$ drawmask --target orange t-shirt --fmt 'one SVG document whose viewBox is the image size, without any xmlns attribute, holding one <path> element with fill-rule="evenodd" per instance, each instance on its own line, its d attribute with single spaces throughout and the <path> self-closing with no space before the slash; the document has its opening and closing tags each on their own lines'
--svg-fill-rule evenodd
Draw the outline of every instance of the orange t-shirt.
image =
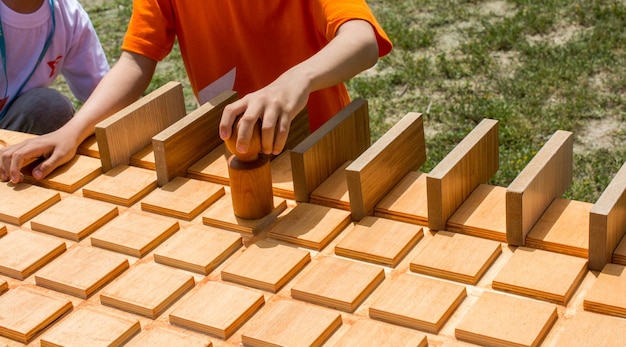
<svg viewBox="0 0 626 347">
<path fill-rule="evenodd" d="M 229 75 L 234 76 L 234 84 L 228 88 L 238 91 L 240 97 L 266 86 L 291 67 L 305 60 L 319 51 L 334 37 L 340 25 L 351 19 L 362 19 L 368 21 L 375 30 L 379 47 L 379 57 L 390 52 L 392 45 L 364 0 L 265 0 L 261 1 L 239 0 L 186 0 L 182 1 L 164 0 L 134 0 L 132 15 L 122 48 L 158 61 L 162 60 L 171 50 L 175 39 L 178 39 L 185 66 L 195 95 L 202 94 L 203 89 L 223 77 Z M 349 103 L 350 99 L 344 83 L 336 86 L 311 93 L 307 104 L 311 129 L 315 130 Z"/>
</svg>

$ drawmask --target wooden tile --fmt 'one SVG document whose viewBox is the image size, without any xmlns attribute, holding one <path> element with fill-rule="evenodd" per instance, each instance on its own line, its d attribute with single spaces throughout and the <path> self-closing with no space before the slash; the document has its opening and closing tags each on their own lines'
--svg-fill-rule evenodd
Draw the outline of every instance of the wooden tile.
<svg viewBox="0 0 626 347">
<path fill-rule="evenodd" d="M 9 289 L 8 284 L 5 280 L 0 279 L 0 295 Z"/>
<path fill-rule="evenodd" d="M 263 294 L 255 291 L 219 282 L 208 282 L 196 290 L 174 308 L 169 317 L 170 323 L 201 332 L 227 339 L 246 321 L 259 310 L 265 301 Z"/>
<path fill-rule="evenodd" d="M 154 171 L 127 165 L 120 165 L 101 175 L 85 186 L 82 190 L 83 196 L 108 202 L 128 207 L 134 204 L 145 196 L 157 187 L 156 175 Z"/>
<path fill-rule="evenodd" d="M 242 238 L 239 234 L 225 231 L 221 229 L 210 227 L 191 226 L 187 228 L 182 229 L 156 249 L 154 253 L 154 260 L 159 263 L 206 275 L 213 271 L 222 262 L 234 252 L 242 246 Z"/>
<path fill-rule="evenodd" d="M 232 197 L 228 192 L 208 209 L 203 216 L 203 224 L 211 226 L 221 228 L 238 232 L 248 236 L 256 235 L 270 225 L 287 207 L 286 200 L 274 196 L 274 210 L 269 214 L 262 218 L 253 220 L 240 218 L 235 216 L 232 204 Z"/>
<path fill-rule="evenodd" d="M 209 339 L 192 336 L 183 332 L 180 332 L 170 328 L 156 327 L 158 328 L 144 328 L 139 334 L 134 337 L 123 346 L 128 347 L 142 347 L 165 346 L 205 347 L 209 347 L 213 345 Z"/>
<path fill-rule="evenodd" d="M 41 347 L 66 346 L 119 346 L 136 334 L 141 330 L 139 320 L 128 316 L 88 307 L 78 309 L 44 334 L 41 339 Z"/>
<path fill-rule="evenodd" d="M 613 263 L 614 263 L 622 265 L 626 265 L 626 238 L 625 236 L 617 246 L 612 256 Z"/>
<path fill-rule="evenodd" d="M 449 218 L 447 224 L 447 230 L 490 239 L 506 243 L 506 188 L 484 184 L 479 185 Z"/>
<path fill-rule="evenodd" d="M 287 199 L 294 200 L 294 195 L 293 180 L 291 166 L 291 155 L 289 150 L 285 150 L 277 157 L 271 161 L 271 171 L 273 191 L 273 195 Z"/>
<path fill-rule="evenodd" d="M 438 231 L 433 237 L 418 246 L 418 251 L 410 264 L 410 270 L 424 274 L 475 285 L 502 252 L 502 245 L 498 242 L 467 235 L 444 231 Z"/>
<path fill-rule="evenodd" d="M 321 346 L 334 332 L 342 323 L 341 315 L 336 311 L 292 301 L 282 300 L 268 304 L 244 326 L 241 340 L 245 346 L 291 346 L 296 347 L 303 346 Z"/>
<path fill-rule="evenodd" d="M 557 310 L 555 305 L 518 297 L 490 292 L 484 292 L 474 304 L 455 329 L 455 335 L 457 339 L 481 345 L 506 346 L 539 346 L 557 319 Z"/>
<path fill-rule="evenodd" d="M 4 129 L 0 129 L 0 148 L 20 143 L 28 139 L 39 137 L 36 135 L 25 133 L 9 130 Z"/>
<path fill-rule="evenodd" d="M 20 225 L 61 200 L 60 193 L 55 191 L 25 183 L 13 184 L 4 182 L 0 184 L 0 221 Z"/>
<path fill-rule="evenodd" d="M 131 156 L 129 160 L 129 165 L 134 167 L 146 169 L 156 171 L 155 157 L 153 147 L 151 142 L 150 144 L 146 146 Z"/>
<path fill-rule="evenodd" d="M 349 228 L 347 233 L 341 241 L 335 246 L 335 254 L 361 260 L 392 266 L 395 267 L 417 243 L 423 236 L 423 230 L 421 226 L 387 219 L 378 217 L 366 216 L 361 221 Z"/>
<path fill-rule="evenodd" d="M 124 271 L 129 268 L 129 263 L 126 258 L 117 254 L 96 248 L 77 245 L 60 256 L 35 274 L 35 281 L 37 285 L 75 296 L 81 298 L 86 299 Z"/>
<path fill-rule="evenodd" d="M 33 178 L 31 172 L 34 167 L 40 163 L 38 161 L 33 163 L 22 170 L 24 174 L 24 182 L 65 192 L 72 193 L 91 181 L 102 173 L 101 164 L 100 159 L 82 155 L 75 155 L 73 159 L 57 168 L 43 179 L 39 180 Z"/>
<path fill-rule="evenodd" d="M 369 309 L 369 316 L 373 318 L 427 332 L 437 334 L 442 327 L 464 299 L 466 295 L 465 286 L 426 277 L 405 273 L 386 281 L 377 292 L 374 300 Z"/>
<path fill-rule="evenodd" d="M 223 143 L 212 151 L 196 162 L 195 164 L 191 165 L 187 171 L 187 177 L 212 182 L 219 184 L 226 185 L 230 185 L 227 160 L 228 156 L 228 151 Z"/>
<path fill-rule="evenodd" d="M 496 289 L 549 301 L 564 305 L 567 303 L 587 272 L 587 260 L 577 257 L 547 251 L 532 249 L 524 247 L 517 247 L 512 256 L 493 280 L 492 287 Z"/>
<path fill-rule="evenodd" d="M 89 156 L 95 158 L 100 158 L 97 140 L 94 133 L 88 137 L 78 146 L 77 150 L 77 154 Z"/>
<path fill-rule="evenodd" d="M 592 346 L 600 344 L 604 347 L 618 347 L 623 346 L 626 339 L 626 320 L 611 317 L 598 314 L 581 311 L 575 313 L 572 317 L 560 321 L 565 321 L 564 327 L 555 343 L 555 346 Z"/>
<path fill-rule="evenodd" d="M 271 226 L 268 232 L 268 236 L 274 238 L 317 250 L 321 250 L 345 228 L 351 221 L 351 216 L 350 212 L 325 206 L 307 203 L 299 203 L 290 211 Z"/>
<path fill-rule="evenodd" d="M 192 276 L 164 266 L 153 263 L 143 263 L 131 269 L 104 288 L 100 295 L 100 300 L 102 304 L 110 306 L 154 319 L 158 317 L 164 310 L 194 286 L 195 282 Z"/>
<path fill-rule="evenodd" d="M 378 285 L 384 280 L 385 276 L 383 269 L 378 267 L 349 260 L 332 257 L 322 257 L 291 289 L 291 294 L 293 298 L 349 312 L 353 312 Z"/>
<path fill-rule="evenodd" d="M 585 297 L 584 302 L 584 310 L 611 315 L 619 317 L 626 318 L 626 297 L 624 294 L 626 291 L 626 266 L 608 263 L 605 266 L 594 284 Z"/>
<path fill-rule="evenodd" d="M 18 229 L 12 232 L 0 239 L 0 270 L 0 274 L 21 280 L 23 280 L 56 257 L 65 252 L 66 248 L 65 242 L 49 236 Z"/>
<path fill-rule="evenodd" d="M 129 210 L 102 227 L 91 235 L 91 244 L 94 246 L 107 249 L 139 258 L 144 256 L 176 232 L 180 227 L 177 220 L 170 219 L 155 215 L 137 212 Z"/>
<path fill-rule="evenodd" d="M 238 256 L 230 261 L 221 272 L 221 279 L 272 292 L 276 292 L 306 266 L 310 261 L 310 252 L 292 247 L 260 240 L 251 245 Z"/>
<path fill-rule="evenodd" d="M 425 334 L 416 331 L 393 325 L 366 319 L 362 319 L 355 322 L 350 328 L 339 340 L 329 346 L 336 347 L 369 346 L 406 346 L 425 347 L 429 345 Z"/>
<path fill-rule="evenodd" d="M 589 222 L 590 212 L 593 204 L 585 202 L 563 199 L 558 198 L 553 201 L 527 235 L 526 240 L 526 246 L 586 258 L 588 257 L 589 235 Z"/>
<path fill-rule="evenodd" d="M 209 182 L 196 180 L 182 177 L 176 177 L 164 186 L 153 191 L 141 201 L 141 206 L 142 210 L 188 220 L 193 219 L 219 198 L 224 195 L 224 187 L 220 185 Z"/>
<path fill-rule="evenodd" d="M 72 303 L 68 300 L 26 287 L 27 286 L 21 286 L 7 292 L 0 297 L 0 313 L 0 335 L 4 336 L 23 343 L 27 343 L 34 337 L 45 329 L 54 321 L 68 312 L 72 310 Z"/>
<path fill-rule="evenodd" d="M 118 207 L 111 204 L 90 199 L 74 196 L 69 196 L 32 219 L 30 224 L 32 229 L 76 241 L 79 241 L 103 225 L 117 216 L 119 212 Z"/>
<path fill-rule="evenodd" d="M 397 220 L 404 222 L 426 226 L 428 225 L 427 191 L 426 184 L 426 174 L 418 171 L 411 171 L 405 175 L 391 191 L 377 204 L 374 214 L 376 216 Z"/>
<path fill-rule="evenodd" d="M 6 225 L 5 225 L 1 223 L 0 224 L 0 237 L 1 237 L 7 234 L 7 229 Z"/>
<path fill-rule="evenodd" d="M 349 193 L 345 173 L 345 168 L 353 161 L 349 160 L 338 168 L 324 181 L 315 189 L 310 193 L 310 203 L 318 204 L 340 209 L 350 210 Z"/>
</svg>

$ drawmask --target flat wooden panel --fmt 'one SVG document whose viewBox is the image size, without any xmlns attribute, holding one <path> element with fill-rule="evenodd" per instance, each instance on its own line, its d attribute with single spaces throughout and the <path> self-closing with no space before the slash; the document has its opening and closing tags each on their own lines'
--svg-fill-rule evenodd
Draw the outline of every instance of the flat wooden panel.
<svg viewBox="0 0 626 347">
<path fill-rule="evenodd" d="M 0 280 L 0 294 L 1 294 L 8 290 L 8 283 L 4 280 Z"/>
<path fill-rule="evenodd" d="M 98 146 L 97 141 L 95 134 L 92 134 L 83 141 L 77 148 L 77 154 L 89 156 L 95 158 L 100 158 Z"/>
<path fill-rule="evenodd" d="M 287 199 L 294 200 L 294 192 L 291 165 L 291 154 L 290 150 L 284 150 L 281 154 L 271 161 L 271 173 L 272 179 L 273 195 Z"/>
<path fill-rule="evenodd" d="M 211 226 L 221 228 L 238 232 L 248 236 L 252 236 L 258 234 L 271 224 L 287 207 L 285 199 L 274 197 L 274 210 L 269 214 L 262 218 L 253 220 L 240 218 L 234 215 L 232 204 L 232 196 L 228 193 L 212 205 L 203 216 L 203 224 Z"/>
<path fill-rule="evenodd" d="M 122 164 L 101 175 L 85 186 L 82 190 L 83 196 L 108 202 L 128 207 L 134 204 L 157 187 L 156 175 L 154 171 L 135 167 Z"/>
<path fill-rule="evenodd" d="M 102 171 L 100 160 L 92 157 L 81 155 L 75 155 L 73 159 L 57 168 L 43 179 L 39 180 L 33 178 L 31 172 L 35 165 L 39 165 L 38 161 L 33 163 L 22 170 L 24 174 L 24 182 L 65 192 L 72 193 L 89 182 L 100 175 Z"/>
<path fill-rule="evenodd" d="M 626 265 L 626 237 L 624 237 L 620 243 L 618 245 L 615 250 L 613 254 L 613 263 L 624 265 Z"/>
<path fill-rule="evenodd" d="M 344 210 L 350 211 L 350 207 L 349 194 L 346 177 L 346 172 L 345 170 L 351 162 L 350 160 L 339 166 L 327 179 L 322 182 L 310 193 L 309 200 L 310 203 L 323 205 Z"/>
<path fill-rule="evenodd" d="M 36 186 L 25 183 L 14 184 L 10 183 L 0 183 L 0 221 L 20 225 L 61 200 L 59 192 Z"/>
<path fill-rule="evenodd" d="M 95 132 L 98 144 L 103 171 L 106 172 L 121 164 L 128 164 L 131 156 L 150 144 L 152 137 L 183 117 L 186 113 L 182 85 L 178 82 L 169 82 L 96 125 Z"/>
<path fill-rule="evenodd" d="M 577 312 L 574 316 L 566 320 L 565 325 L 556 342 L 555 346 L 592 346 L 600 344 L 605 347 L 618 347 L 623 346 L 626 339 L 626 320 L 611 317 L 587 312 Z"/>
<path fill-rule="evenodd" d="M 490 239 L 506 243 L 506 188 L 484 184 L 480 184 L 461 205 L 448 220 L 447 225 L 447 230 Z"/>
<path fill-rule="evenodd" d="M 150 144 L 146 146 L 142 149 L 137 152 L 130 157 L 129 162 L 130 165 L 135 167 L 147 169 L 154 171 L 156 170 L 155 156 L 153 146 L 151 142 Z"/>
<path fill-rule="evenodd" d="M 327 178 L 341 165 L 350 160 L 354 160 L 370 146 L 369 116 L 367 100 L 361 99 L 355 99 L 347 106 L 295 147 L 291 150 L 291 160 L 294 185 L 294 195 L 297 202 L 309 202 L 309 194 Z"/>
<path fill-rule="evenodd" d="M 212 346 L 211 341 L 207 338 L 196 337 L 170 328 L 170 329 L 159 327 L 157 328 L 145 329 L 129 341 L 123 346 L 130 347 L 140 347 L 163 346 L 174 346 L 197 347 L 208 347 Z"/>
<path fill-rule="evenodd" d="M 484 119 L 427 175 L 428 217 L 428 227 L 433 230 L 445 230 L 448 219 L 479 184 L 487 183 L 499 168 L 499 154 L 498 121 L 490 119 Z"/>
<path fill-rule="evenodd" d="M 427 201 L 426 174 L 418 171 L 413 171 L 407 173 L 400 181 L 377 205 L 375 209 L 375 216 L 398 220 L 404 222 L 426 226 L 428 225 L 428 212 Z"/>
<path fill-rule="evenodd" d="M 65 242 L 49 236 L 22 230 L 16 230 L 1 238 L 0 239 L 0 250 L 0 274 L 22 280 L 29 276 L 43 266 L 67 250 Z"/>
<path fill-rule="evenodd" d="M 401 179 L 410 171 L 414 171 L 420 168 L 426 160 L 426 153 L 422 115 L 418 113 L 408 113 L 401 119 L 377 141 L 349 165 L 346 169 L 346 176 L 350 200 L 350 207 L 353 219 L 357 221 L 361 220 L 364 216 L 373 214 L 376 205 L 395 185 Z"/>
<path fill-rule="evenodd" d="M 187 177 L 216 183 L 224 185 L 228 185 L 230 184 L 227 161 L 229 153 L 224 143 L 222 143 L 195 163 L 188 168 Z"/>
<path fill-rule="evenodd" d="M 0 129 L 0 148 L 20 143 L 26 140 L 38 137 L 37 135 L 25 133 L 9 130 L 4 129 Z"/>
<path fill-rule="evenodd" d="M 573 165 L 573 133 L 565 131 L 557 130 L 533 158 L 524 169 L 507 188 L 506 197 L 506 210 L 507 242 L 515 246 L 524 245 L 527 234 L 553 200 L 563 194 L 571 184 Z"/>
<path fill-rule="evenodd" d="M 237 93 L 233 91 L 226 91 L 198 108 L 156 135 L 152 138 L 158 182 L 159 186 L 163 186 L 175 177 L 179 176 L 184 177 L 189 167 L 219 145 L 222 141 L 218 132 L 220 121 L 224 107 L 237 99 Z"/>
<path fill-rule="evenodd" d="M 626 318 L 626 297 L 624 294 L 626 291 L 626 266 L 608 263 L 605 266 L 594 284 L 585 297 L 584 302 L 584 310 L 611 315 L 619 317 Z"/>
<path fill-rule="evenodd" d="M 7 230 L 7 226 L 2 223 L 0 223 L 0 237 L 4 236 L 5 234 L 6 236 Z"/>
<path fill-rule="evenodd" d="M 370 346 L 396 346 L 427 347 L 428 343 L 426 335 L 417 331 L 385 323 L 363 319 L 355 322 L 345 334 L 337 341 L 328 345 L 335 347 Z"/>
</svg>

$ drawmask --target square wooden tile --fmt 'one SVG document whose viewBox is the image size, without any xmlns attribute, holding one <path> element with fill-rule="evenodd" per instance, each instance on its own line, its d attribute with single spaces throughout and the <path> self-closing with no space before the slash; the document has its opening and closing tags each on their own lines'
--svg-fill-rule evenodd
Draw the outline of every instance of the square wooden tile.
<svg viewBox="0 0 626 347">
<path fill-rule="evenodd" d="M 155 319 L 169 306 L 195 285 L 194 277 L 185 273 L 154 263 L 143 263 L 131 269 L 103 289 L 100 295 L 100 300 L 102 304 Z"/>
<path fill-rule="evenodd" d="M 180 229 L 178 221 L 160 216 L 128 210 L 93 233 L 90 240 L 92 245 L 98 247 L 140 258 L 144 256 Z"/>
<path fill-rule="evenodd" d="M 311 192 L 309 202 L 313 203 L 346 210 L 350 210 L 349 192 L 345 172 L 346 167 L 353 161 L 347 161 L 333 172 L 332 174 L 315 189 Z"/>
<path fill-rule="evenodd" d="M 539 346 L 557 319 L 557 309 L 555 305 L 529 299 L 485 291 L 473 305 L 455 329 L 455 335 L 457 339 L 481 345 L 504 346 Z"/>
<path fill-rule="evenodd" d="M 7 225 L 5 225 L 1 223 L 0 224 L 0 237 L 1 237 L 7 234 L 7 230 L 8 230 L 6 226 Z"/>
<path fill-rule="evenodd" d="M 298 203 L 293 209 L 283 216 L 280 217 L 278 221 L 271 226 L 268 232 L 268 236 L 272 238 L 289 242 L 298 245 L 318 250 L 322 249 L 344 229 L 351 221 L 351 215 L 349 211 L 342 210 L 320 205 L 305 203 Z"/>
<path fill-rule="evenodd" d="M 202 338 L 194 336 L 169 328 L 158 327 L 148 329 L 144 328 L 139 334 L 134 337 L 123 346 L 128 347 L 141 347 L 164 346 L 174 346 L 197 347 L 209 347 L 213 345 L 208 338 Z"/>
<path fill-rule="evenodd" d="M 262 307 L 265 301 L 263 294 L 252 290 L 217 282 L 208 282 L 196 290 L 174 308 L 169 317 L 170 323 L 201 332 L 227 339 L 246 321 Z"/>
<path fill-rule="evenodd" d="M 626 320 L 611 317 L 599 314 L 582 311 L 574 313 L 573 317 L 560 320 L 561 322 L 565 321 L 563 329 L 556 340 L 555 346 L 588 346 L 601 345 L 604 347 L 623 347 L 626 340 Z"/>
<path fill-rule="evenodd" d="M 626 237 L 623 237 L 623 238 L 614 251 L 612 259 L 613 259 L 613 263 L 624 265 L 626 265 Z"/>
<path fill-rule="evenodd" d="M 378 285 L 384 280 L 385 276 L 383 269 L 379 267 L 345 259 L 332 257 L 322 257 L 291 289 L 292 298 L 349 312 L 353 312 Z"/>
<path fill-rule="evenodd" d="M 99 289 L 112 280 L 124 271 L 129 268 L 129 263 L 126 258 L 118 254 L 96 248 L 77 245 L 60 256 L 35 274 L 35 281 L 37 285 L 75 296 L 81 298 L 86 299 Z"/>
<path fill-rule="evenodd" d="M 101 165 L 101 161 L 97 158 L 81 155 L 75 155 L 70 161 L 60 166 L 43 179 L 37 180 L 32 177 L 31 172 L 34 167 L 39 164 L 39 160 L 26 167 L 22 171 L 24 174 L 24 182 L 69 193 L 74 192 L 101 174 L 102 170 Z"/>
<path fill-rule="evenodd" d="M 293 301 L 281 300 L 269 303 L 242 328 L 242 341 L 244 345 L 253 347 L 260 346 L 291 346 L 296 347 L 303 346 L 320 346 L 342 325 L 342 318 L 338 312 L 327 309 Z"/>
<path fill-rule="evenodd" d="M 387 280 L 376 293 L 375 299 L 369 309 L 369 314 L 371 318 L 382 320 L 391 323 L 436 334 L 462 302 L 466 296 L 465 286 L 417 275 L 404 273 L 394 278 Z"/>
<path fill-rule="evenodd" d="M 306 266 L 310 261 L 310 252 L 296 248 L 261 240 L 260 240 L 246 248 L 239 256 L 229 261 L 221 272 L 221 278 L 226 281 L 229 281 L 252 287 L 272 292 L 276 292 Z"/>
<path fill-rule="evenodd" d="M 193 219 L 218 199 L 224 195 L 224 187 L 215 183 L 180 177 L 175 177 L 164 186 L 158 189 L 153 191 L 141 201 L 141 206 L 142 210 L 188 220 Z"/>
<path fill-rule="evenodd" d="M 273 195 L 287 199 L 294 200 L 294 187 L 291 166 L 290 150 L 285 150 L 277 157 L 271 161 L 271 171 L 273 191 Z"/>
<path fill-rule="evenodd" d="M 99 149 L 97 141 L 97 140 L 94 133 L 88 137 L 78 146 L 77 150 L 77 154 L 85 155 L 88 156 L 96 158 L 100 158 Z"/>
<path fill-rule="evenodd" d="M 41 338 L 41 347 L 69 346 L 120 346 L 140 331 L 140 322 L 136 319 L 128 316 L 89 307 L 85 307 L 77 310 L 71 314 L 48 331 Z"/>
<path fill-rule="evenodd" d="M 506 187 L 495 186 L 484 184 L 480 184 L 448 219 L 447 226 L 447 230 L 490 239 L 506 243 Z"/>
<path fill-rule="evenodd" d="M 9 289 L 8 284 L 5 280 L 0 279 L 0 295 Z"/>
<path fill-rule="evenodd" d="M 496 289 L 549 301 L 564 305 L 567 303 L 587 272 L 587 260 L 577 257 L 547 251 L 532 249 L 524 247 L 519 247 L 514 251 L 512 256 L 493 280 L 492 287 Z"/>
<path fill-rule="evenodd" d="M 335 253 L 339 255 L 365 261 L 387 265 L 395 267 L 418 242 L 423 236 L 423 231 L 422 227 L 417 225 L 378 217 L 367 216 L 347 230 L 347 233 L 341 241 L 335 246 Z"/>
<path fill-rule="evenodd" d="M 45 329 L 57 319 L 72 310 L 72 304 L 69 300 L 36 290 L 36 288 L 28 288 L 25 286 L 21 286 L 7 292 L 0 297 L 0 335 L 23 343 L 27 343 L 34 337 Z"/>
<path fill-rule="evenodd" d="M 25 183 L 14 184 L 1 182 L 0 185 L 0 221 L 13 224 L 20 225 L 43 211 L 61 200 L 60 193 L 55 191 Z"/>
<path fill-rule="evenodd" d="M 500 242 L 452 232 L 438 231 L 433 237 L 418 246 L 418 250 L 410 265 L 410 270 L 415 272 L 470 284 L 475 285 L 502 252 L 502 247 Z"/>
<path fill-rule="evenodd" d="M 194 164 L 187 169 L 187 177 L 212 182 L 219 184 L 226 185 L 230 185 L 227 160 L 228 158 L 228 151 L 223 143 L 217 147 Z"/>
<path fill-rule="evenodd" d="M 191 226 L 183 229 L 167 240 L 154 251 L 154 260 L 159 263 L 198 273 L 203 275 L 207 275 L 211 272 L 228 257 L 243 245 L 242 238 L 239 234 L 212 227 Z"/>
<path fill-rule="evenodd" d="M 367 319 L 362 319 L 356 321 L 342 337 L 334 343 L 330 343 L 329 346 L 336 347 L 369 346 L 404 346 L 427 347 L 428 343 L 426 335 L 417 331 L 385 323 Z"/>
<path fill-rule="evenodd" d="M 129 159 L 129 164 L 134 167 L 146 169 L 156 171 L 156 163 L 155 156 L 152 143 L 146 146 L 133 155 Z"/>
<path fill-rule="evenodd" d="M 403 179 L 379 202 L 375 208 L 375 216 L 398 220 L 404 222 L 426 226 L 428 225 L 428 213 L 426 180 L 427 174 L 416 171 L 412 171 L 407 173 Z"/>
<path fill-rule="evenodd" d="M 32 229 L 75 241 L 80 241 L 91 233 L 117 216 L 119 212 L 117 206 L 103 202 L 76 196 L 69 196 L 32 219 L 30 224 Z"/>
<path fill-rule="evenodd" d="M 146 169 L 125 165 L 120 165 L 95 178 L 82 189 L 83 196 L 124 206 L 131 206 L 152 191 L 157 188 L 157 181 L 156 172 Z"/>
<path fill-rule="evenodd" d="M 626 318 L 626 266 L 607 263 L 597 278 L 593 286 L 586 295 L 584 301 L 584 310 L 611 315 L 619 317 Z"/>
<path fill-rule="evenodd" d="M 33 232 L 18 229 L 1 238 L 0 239 L 0 274 L 21 280 L 23 280 L 61 254 L 66 251 L 66 244 L 59 239 Z"/>
<path fill-rule="evenodd" d="M 208 209 L 203 216 L 203 224 L 211 226 L 221 228 L 241 233 L 245 235 L 251 236 L 255 235 L 263 230 L 276 220 L 277 216 L 281 214 L 287 207 L 286 201 L 282 198 L 274 197 L 274 210 L 269 214 L 262 218 L 253 220 L 240 218 L 235 216 L 232 204 L 232 195 L 226 194 Z"/>
</svg>

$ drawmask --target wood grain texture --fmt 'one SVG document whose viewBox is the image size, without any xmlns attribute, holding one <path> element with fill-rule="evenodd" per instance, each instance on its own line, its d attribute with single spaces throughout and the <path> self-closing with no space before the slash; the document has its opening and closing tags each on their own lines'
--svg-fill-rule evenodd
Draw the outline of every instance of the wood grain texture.
<svg viewBox="0 0 626 347">
<path fill-rule="evenodd" d="M 32 177 L 32 170 L 39 162 L 39 160 L 22 169 L 24 176 L 24 182 L 69 193 L 72 193 L 91 181 L 102 173 L 101 164 L 99 159 L 82 155 L 75 155 L 70 161 L 58 167 L 43 179 L 38 180 Z"/>
<path fill-rule="evenodd" d="M 61 201 L 61 196 L 59 192 L 36 186 L 25 183 L 11 184 L 13 183 L 0 183 L 0 221 L 20 225 L 48 208 Z"/>
<path fill-rule="evenodd" d="M 291 150 L 286 150 L 271 161 L 271 171 L 273 194 L 275 196 L 287 199 L 294 200 L 294 195 L 293 180 L 291 166 Z"/>
<path fill-rule="evenodd" d="M 375 216 L 387 218 L 409 223 L 428 226 L 428 212 L 427 201 L 426 174 L 418 171 L 413 171 L 406 174 L 400 181 L 377 205 L 375 209 Z"/>
<path fill-rule="evenodd" d="M 623 237 L 622 240 L 615 249 L 613 253 L 612 262 L 616 264 L 626 265 L 626 237 Z"/>
<path fill-rule="evenodd" d="M 506 188 L 502 187 L 485 184 L 480 184 L 450 217 L 447 223 L 447 230 L 490 239 L 502 242 L 506 242 Z"/>
<path fill-rule="evenodd" d="M 142 149 L 137 152 L 130 157 L 129 162 L 130 165 L 135 167 L 147 169 L 154 171 L 156 171 L 155 155 L 152 143 L 149 144 Z"/>
<path fill-rule="evenodd" d="M 527 234 L 553 200 L 563 194 L 571 184 L 573 167 L 573 134 L 567 131 L 557 130 L 521 172 L 507 188 L 506 197 L 506 210 L 507 242 L 514 246 L 524 245 Z"/>
<path fill-rule="evenodd" d="M 156 172 L 147 169 L 121 164 L 96 178 L 91 182 L 84 186 L 82 190 L 83 196 L 128 207 L 133 205 L 152 191 L 157 188 Z"/>
<path fill-rule="evenodd" d="M 234 214 L 232 204 L 232 199 L 229 192 L 214 203 L 202 216 L 203 224 L 237 232 L 247 236 L 252 236 L 262 232 L 288 207 L 285 199 L 274 197 L 274 210 L 268 215 L 262 218 L 254 220 L 239 218 Z"/>
<path fill-rule="evenodd" d="M 556 341 L 555 346 L 593 346 L 600 342 L 603 347 L 619 347 L 623 346 L 626 339 L 626 320 L 614 318 L 609 316 L 581 311 L 566 320 L 563 330 Z"/>
<path fill-rule="evenodd" d="M 130 347 L 139 347 L 162 346 L 174 346 L 197 347 L 208 347 L 212 346 L 210 339 L 203 337 L 196 337 L 171 328 L 159 327 L 154 328 L 144 328 L 139 334 L 135 336 L 123 346 Z"/>
<path fill-rule="evenodd" d="M 228 168 L 227 159 L 230 154 L 226 148 L 223 142 L 214 149 L 188 168 L 187 177 L 212 182 L 219 184 L 226 185 L 230 184 L 228 173 Z"/>
<path fill-rule="evenodd" d="M 97 141 L 95 134 L 92 134 L 83 141 L 77 148 L 77 154 L 89 156 L 95 158 L 100 158 L 98 146 Z"/>
<path fill-rule="evenodd" d="M 583 308 L 588 311 L 611 315 L 623 318 L 626 318 L 626 298 L 624 294 L 626 291 L 626 266 L 608 263 L 602 270 L 592 288 L 587 293 L 584 299 Z"/>
<path fill-rule="evenodd" d="M 428 225 L 431 230 L 445 230 L 449 218 L 478 185 L 487 183 L 499 168 L 499 154 L 498 121 L 490 119 L 484 119 L 427 175 L 428 219 Z"/>
<path fill-rule="evenodd" d="M 362 319 L 355 322 L 343 336 L 337 341 L 329 344 L 329 346 L 336 347 L 369 346 L 398 346 L 425 347 L 429 345 L 425 334 L 417 331 L 382 322 Z"/>
<path fill-rule="evenodd" d="M 21 280 L 23 280 L 61 254 L 67 249 L 65 242 L 50 236 L 19 229 L 12 232 L 0 239 L 0 270 L 0 274 Z"/>
<path fill-rule="evenodd" d="M 340 166 L 317 187 L 309 194 L 309 203 L 323 205 L 334 208 L 342 209 L 350 212 L 350 203 L 345 168 L 351 163 L 351 159 Z"/>
</svg>

